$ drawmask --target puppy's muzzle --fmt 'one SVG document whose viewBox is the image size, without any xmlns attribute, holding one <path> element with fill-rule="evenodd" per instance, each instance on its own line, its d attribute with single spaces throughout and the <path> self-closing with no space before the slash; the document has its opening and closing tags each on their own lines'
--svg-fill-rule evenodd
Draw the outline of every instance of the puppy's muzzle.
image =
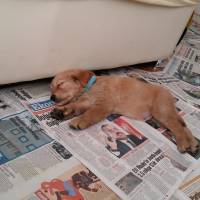
<svg viewBox="0 0 200 200">
<path fill-rule="evenodd" d="M 51 95 L 50 99 L 53 101 L 56 101 L 56 96 L 55 95 Z"/>
</svg>

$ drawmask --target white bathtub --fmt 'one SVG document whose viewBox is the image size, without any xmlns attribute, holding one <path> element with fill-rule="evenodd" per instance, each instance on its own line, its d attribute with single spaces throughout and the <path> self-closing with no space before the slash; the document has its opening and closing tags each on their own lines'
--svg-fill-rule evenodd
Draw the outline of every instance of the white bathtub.
<svg viewBox="0 0 200 200">
<path fill-rule="evenodd" d="M 151 61 L 166 57 L 171 54 L 193 10 L 193 7 L 172 8 L 147 5 L 124 0 L 5 0 L 0 2 L 0 84 L 29 80 L 51 76 L 64 69 L 77 67 L 93 69 L 100 68 L 114 67 Z"/>
</svg>

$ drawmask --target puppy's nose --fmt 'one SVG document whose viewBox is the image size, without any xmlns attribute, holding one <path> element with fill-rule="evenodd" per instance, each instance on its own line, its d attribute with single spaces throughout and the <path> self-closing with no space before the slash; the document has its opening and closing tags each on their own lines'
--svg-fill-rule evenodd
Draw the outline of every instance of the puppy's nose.
<svg viewBox="0 0 200 200">
<path fill-rule="evenodd" d="M 50 99 L 53 101 L 56 101 L 56 96 L 55 95 L 51 95 Z"/>
</svg>

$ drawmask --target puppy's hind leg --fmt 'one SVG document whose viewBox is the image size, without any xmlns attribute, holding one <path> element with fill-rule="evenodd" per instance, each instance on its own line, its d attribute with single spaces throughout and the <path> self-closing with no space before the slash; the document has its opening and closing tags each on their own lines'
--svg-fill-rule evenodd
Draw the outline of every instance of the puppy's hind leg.
<svg viewBox="0 0 200 200">
<path fill-rule="evenodd" d="M 172 100 L 172 102 L 168 102 L 164 101 L 165 102 L 161 102 L 158 104 L 154 104 L 152 115 L 154 118 L 160 122 L 174 134 L 176 141 L 178 150 L 183 153 L 187 151 L 196 152 L 198 147 L 198 143 L 197 141 L 192 134 L 181 117 L 180 117 L 176 111 L 176 110 Z"/>
</svg>

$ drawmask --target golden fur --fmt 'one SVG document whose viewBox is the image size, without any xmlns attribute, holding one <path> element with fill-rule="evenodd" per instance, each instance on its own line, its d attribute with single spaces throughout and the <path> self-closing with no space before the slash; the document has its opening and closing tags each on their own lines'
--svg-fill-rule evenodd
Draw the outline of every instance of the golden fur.
<svg viewBox="0 0 200 200">
<path fill-rule="evenodd" d="M 70 122 L 70 127 L 76 129 L 84 129 L 104 119 L 111 114 L 118 114 L 140 120 L 144 119 L 144 115 L 150 114 L 172 132 L 176 138 L 178 150 L 181 152 L 190 151 L 195 152 L 197 149 L 198 143 L 189 130 L 181 117 L 177 113 L 174 103 L 174 99 L 168 90 L 162 87 L 161 87 L 147 83 L 136 78 L 116 76 L 97 76 L 96 82 L 88 92 L 82 92 L 85 85 L 93 74 L 93 72 L 84 70 L 67 70 L 57 75 L 53 80 L 51 84 L 52 97 L 57 103 L 55 111 L 60 114 L 53 117 L 58 118 L 62 117 L 69 119 L 78 116 Z"/>
</svg>

